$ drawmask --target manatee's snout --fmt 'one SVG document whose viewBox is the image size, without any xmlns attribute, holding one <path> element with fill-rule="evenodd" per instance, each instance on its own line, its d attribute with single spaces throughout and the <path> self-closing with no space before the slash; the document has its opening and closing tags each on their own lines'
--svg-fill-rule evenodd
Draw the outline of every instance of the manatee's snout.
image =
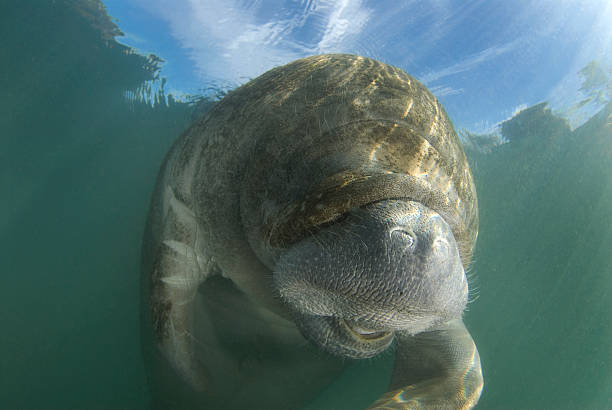
<svg viewBox="0 0 612 410">
<path fill-rule="evenodd" d="M 296 244 L 281 256 L 274 274 L 274 280 L 281 297 L 296 313 L 298 324 L 305 336 L 329 351 L 351 357 L 366 357 L 374 355 L 389 345 L 394 331 L 400 330 L 415 334 L 460 316 L 467 302 L 468 286 L 457 245 L 450 227 L 439 214 L 419 203 L 406 200 L 386 200 L 351 211 L 345 219 Z"/>
</svg>

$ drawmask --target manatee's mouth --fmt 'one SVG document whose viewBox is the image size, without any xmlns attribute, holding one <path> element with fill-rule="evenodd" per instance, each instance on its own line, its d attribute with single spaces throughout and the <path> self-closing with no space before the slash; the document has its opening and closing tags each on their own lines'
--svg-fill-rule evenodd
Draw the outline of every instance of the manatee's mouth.
<svg viewBox="0 0 612 410">
<path fill-rule="evenodd" d="M 335 355 L 357 359 L 373 357 L 385 350 L 392 343 L 394 336 L 392 331 L 370 328 L 351 320 L 329 316 L 308 315 L 296 313 L 296 323 L 304 336 L 324 350 Z"/>
<path fill-rule="evenodd" d="M 363 339 L 370 341 L 374 341 L 385 338 L 390 336 L 392 332 L 367 328 L 361 326 L 355 322 L 349 320 L 339 319 L 340 323 L 345 326 L 347 330 L 357 337 Z"/>
</svg>

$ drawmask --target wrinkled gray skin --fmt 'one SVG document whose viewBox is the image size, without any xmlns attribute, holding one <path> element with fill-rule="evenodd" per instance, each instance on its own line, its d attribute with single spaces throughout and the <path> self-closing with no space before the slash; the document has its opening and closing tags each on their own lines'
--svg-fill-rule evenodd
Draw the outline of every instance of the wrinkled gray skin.
<svg viewBox="0 0 612 410">
<path fill-rule="evenodd" d="M 269 72 L 234 91 L 197 122 L 173 145 L 160 172 L 150 211 L 143 249 L 143 341 L 155 408 L 293 409 L 302 407 L 337 376 L 349 359 L 373 357 L 395 342 L 396 360 L 389 390 L 371 408 L 469 408 L 476 404 L 483 385 L 477 348 L 460 319 L 469 295 L 465 273 L 477 235 L 478 217 L 473 179 L 457 137 L 442 107 L 422 85 L 402 71 L 370 59 L 347 55 L 325 55 L 306 58 Z"/>
<path fill-rule="evenodd" d="M 392 340 L 394 331 L 405 331 L 410 334 L 417 334 L 460 316 L 466 304 L 468 288 L 457 246 L 450 227 L 438 214 L 419 203 L 405 200 L 390 200 L 379 202 L 351 211 L 346 219 L 298 243 L 281 256 L 274 273 L 274 282 L 282 297 L 296 312 L 296 323 L 305 336 L 323 348 L 335 354 L 355 358 L 372 357 L 388 347 Z"/>
</svg>

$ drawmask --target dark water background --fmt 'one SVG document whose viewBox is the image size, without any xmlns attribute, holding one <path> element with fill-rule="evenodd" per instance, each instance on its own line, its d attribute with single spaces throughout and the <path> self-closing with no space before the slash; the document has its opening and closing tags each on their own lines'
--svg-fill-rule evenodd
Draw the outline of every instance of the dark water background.
<svg viewBox="0 0 612 410">
<path fill-rule="evenodd" d="M 150 403 L 140 351 L 139 328 L 139 282 L 140 244 L 150 193 L 162 158 L 170 143 L 207 105 L 182 103 L 150 90 L 152 82 L 160 83 L 157 58 L 138 55 L 113 40 L 116 30 L 94 1 L 1 1 L 0 5 L 0 263 L 2 275 L 0 294 L 0 409 L 145 409 Z M 518 114 L 504 129 L 508 142 L 487 152 L 468 150 L 478 190 L 481 222 L 471 281 L 478 297 L 466 313 L 466 323 L 479 347 L 486 384 L 479 409 L 612 409 L 612 103 L 574 132 L 542 105 Z M 386 387 L 391 361 L 391 356 L 356 364 L 308 409 L 355 408 L 365 405 Z"/>
</svg>

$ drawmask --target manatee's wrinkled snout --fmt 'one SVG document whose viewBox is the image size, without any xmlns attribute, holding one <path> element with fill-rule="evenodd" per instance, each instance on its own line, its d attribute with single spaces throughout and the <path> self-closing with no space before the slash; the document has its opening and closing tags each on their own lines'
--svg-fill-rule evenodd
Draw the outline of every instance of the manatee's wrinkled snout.
<svg viewBox="0 0 612 410">
<path fill-rule="evenodd" d="M 400 330 L 415 334 L 432 328 L 441 323 L 460 317 L 467 301 L 468 287 L 457 244 L 450 227 L 439 214 L 419 203 L 406 200 L 389 200 L 375 203 L 353 211 L 345 219 L 322 230 L 315 235 L 298 243 L 281 256 L 274 274 L 276 287 L 284 301 L 296 312 L 298 325 L 306 336 L 329 350 L 352 357 L 365 357 L 373 355 L 390 343 L 393 331 Z M 338 346 L 324 346 L 335 340 Z M 323 333 L 325 342 L 319 341 Z"/>
</svg>

